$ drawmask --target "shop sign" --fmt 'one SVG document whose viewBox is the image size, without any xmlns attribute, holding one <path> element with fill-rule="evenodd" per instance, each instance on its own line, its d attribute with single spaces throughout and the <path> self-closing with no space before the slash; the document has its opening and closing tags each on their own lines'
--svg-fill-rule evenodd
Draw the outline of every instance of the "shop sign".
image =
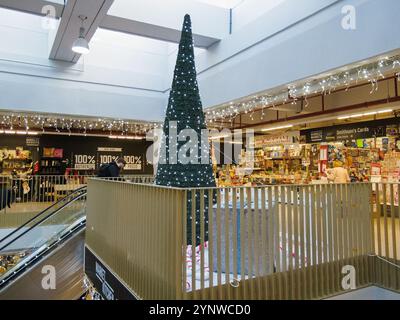
<svg viewBox="0 0 400 320">
<path fill-rule="evenodd" d="M 31 147 L 39 147 L 40 143 L 40 139 L 36 137 L 27 137 L 26 140 L 26 146 Z"/>
<path fill-rule="evenodd" d="M 124 170 L 142 170 L 142 157 L 140 156 L 129 155 L 123 157 L 126 162 L 126 164 L 124 168 Z"/>
<path fill-rule="evenodd" d="M 150 143 L 144 141 L 140 142 L 124 141 L 111 141 L 106 137 L 78 137 L 43 135 L 44 136 L 19 137 L 19 140 L 23 142 L 17 145 L 25 145 L 26 138 L 40 138 L 40 145 L 43 151 L 42 155 L 45 157 L 58 157 L 57 159 L 63 158 L 66 162 L 66 168 L 80 174 L 86 174 L 95 173 L 102 164 L 109 163 L 120 157 L 124 157 L 127 163 L 125 169 L 126 173 L 136 174 L 152 172 L 152 167 L 147 165 L 146 156 L 146 150 Z"/>
<path fill-rule="evenodd" d="M 399 131 L 399 121 L 396 119 L 390 119 L 386 120 L 372 121 L 367 122 L 338 126 L 333 126 L 328 128 L 304 130 L 300 133 L 306 137 L 306 143 L 312 143 L 340 141 L 363 139 L 377 137 L 384 137 L 387 135 L 392 135 Z"/>
<path fill-rule="evenodd" d="M 358 128 L 340 129 L 336 130 L 336 140 L 340 140 L 359 139 L 366 138 L 371 136 L 369 127 L 356 127 Z"/>
<path fill-rule="evenodd" d="M 335 130 L 331 130 L 327 129 L 325 133 L 325 141 L 327 142 L 331 142 L 336 141 L 337 137 L 336 135 L 336 131 Z"/>
<path fill-rule="evenodd" d="M 96 158 L 94 155 L 86 154 L 75 154 L 74 157 L 74 169 L 79 170 L 95 170 L 96 168 Z"/>
<path fill-rule="evenodd" d="M 323 141 L 323 130 L 317 130 L 315 131 L 311 131 L 310 136 L 311 142 L 319 142 Z"/>
<path fill-rule="evenodd" d="M 115 163 L 120 156 L 118 155 L 106 154 L 102 154 L 98 156 L 100 160 L 99 162 L 99 166 L 104 165 L 102 164 L 107 164 L 115 161 Z"/>
<path fill-rule="evenodd" d="M 118 148 L 106 147 L 98 147 L 98 151 L 101 152 L 122 152 L 122 148 Z"/>
<path fill-rule="evenodd" d="M 388 125 L 386 128 L 386 135 L 389 136 L 398 136 L 399 132 L 399 125 Z"/>
<path fill-rule="evenodd" d="M 297 143 L 299 142 L 300 135 L 300 131 L 292 131 L 294 132 L 289 132 L 285 134 L 279 135 L 268 135 L 258 136 L 254 137 L 254 146 L 257 147 L 284 145 L 285 145 Z"/>
<path fill-rule="evenodd" d="M 75 154 L 73 157 L 73 168 L 77 170 L 96 170 L 97 162 L 99 163 L 99 166 L 110 163 L 117 160 L 122 154 L 115 154 L 107 153 L 105 154 L 98 154 L 98 156 L 90 154 Z M 142 170 L 143 166 L 143 160 L 142 156 L 130 155 L 122 156 L 126 162 L 125 170 L 134 171 L 138 171 Z M 95 160 L 98 158 L 98 161 Z"/>
</svg>

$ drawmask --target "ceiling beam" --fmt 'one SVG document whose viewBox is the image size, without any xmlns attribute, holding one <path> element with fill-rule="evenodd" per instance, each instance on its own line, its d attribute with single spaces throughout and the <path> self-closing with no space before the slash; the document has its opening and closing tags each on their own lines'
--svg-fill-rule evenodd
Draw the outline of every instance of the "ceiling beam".
<svg viewBox="0 0 400 320">
<path fill-rule="evenodd" d="M 86 40 L 90 40 L 98 27 L 113 31 L 140 36 L 175 43 L 179 43 L 181 32 L 183 17 L 185 13 L 191 14 L 193 25 L 193 37 L 195 47 L 207 48 L 218 42 L 228 33 L 229 19 L 229 11 L 225 9 L 195 1 L 182 4 L 182 0 L 150 0 L 142 1 L 118 0 L 113 4 L 113 0 L 17 0 L 0 0 L 0 7 L 38 15 L 46 15 L 43 9 L 50 4 L 55 10 L 55 18 L 60 19 L 57 33 L 51 36 L 54 40 L 50 45 L 51 49 L 49 54 L 51 59 L 75 62 L 79 60 L 79 55 L 74 55 L 70 49 L 79 32 L 80 22 L 78 15 L 84 14 L 89 18 L 85 23 L 87 33 Z M 218 21 L 218 24 L 210 24 L 209 21 Z"/>
<path fill-rule="evenodd" d="M 229 10 L 199 2 L 182 0 L 147 0 L 143 1 L 121 0 L 117 0 L 113 5 L 106 16 L 101 23 L 100 27 L 106 29 L 174 43 L 179 43 L 181 33 L 183 18 L 185 14 L 190 14 L 192 22 L 194 45 L 197 47 L 207 48 L 219 41 L 229 33 Z"/>
<path fill-rule="evenodd" d="M 100 25 L 101 28 L 106 29 L 112 31 L 121 32 L 153 39 L 175 43 L 179 43 L 181 35 L 181 30 L 177 29 L 169 28 L 161 26 L 143 22 L 107 15 L 103 20 Z M 194 46 L 201 48 L 207 48 L 220 40 L 220 39 L 209 37 L 194 33 L 193 38 Z"/>
<path fill-rule="evenodd" d="M 89 42 L 95 33 L 101 22 L 106 15 L 114 0 L 69 0 L 64 9 L 58 29 L 53 41 L 49 55 L 50 59 L 65 61 L 75 63 L 78 61 L 81 55 L 73 52 L 72 49 L 73 42 L 77 39 L 81 25 L 81 20 L 79 19 L 79 15 L 83 15 L 87 17 L 87 19 L 84 23 L 85 31 L 85 39 Z"/>
</svg>

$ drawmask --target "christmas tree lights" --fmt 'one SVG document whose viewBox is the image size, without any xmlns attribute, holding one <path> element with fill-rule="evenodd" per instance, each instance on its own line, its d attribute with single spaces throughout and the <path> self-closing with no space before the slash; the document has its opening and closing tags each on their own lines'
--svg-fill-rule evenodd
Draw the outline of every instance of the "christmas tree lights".
<svg viewBox="0 0 400 320">
<path fill-rule="evenodd" d="M 202 132 L 207 129 L 199 92 L 194 57 L 194 50 L 190 15 L 185 15 L 173 80 L 163 130 L 160 155 L 155 182 L 158 185 L 183 188 L 216 187 L 209 152 L 209 146 L 202 137 Z M 200 192 L 195 192 L 196 206 L 196 245 L 208 240 L 208 196 L 207 194 L 200 200 Z M 192 195 L 189 191 L 187 209 L 188 214 L 187 223 L 187 243 L 192 245 Z M 205 239 L 200 239 L 200 201 L 204 201 Z M 175 133 L 179 136 L 184 131 L 194 132 L 196 140 L 189 135 L 185 142 L 180 139 L 174 139 Z M 207 163 L 202 163 L 202 158 L 204 154 L 208 155 Z M 191 159 L 186 163 L 187 158 Z"/>
</svg>

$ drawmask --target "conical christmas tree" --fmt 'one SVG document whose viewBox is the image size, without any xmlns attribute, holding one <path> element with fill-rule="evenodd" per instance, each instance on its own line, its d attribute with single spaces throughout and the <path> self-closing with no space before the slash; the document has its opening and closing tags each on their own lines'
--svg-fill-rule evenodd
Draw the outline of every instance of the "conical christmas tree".
<svg viewBox="0 0 400 320">
<path fill-rule="evenodd" d="M 202 141 L 202 133 L 207 129 L 198 87 L 194 56 L 194 51 L 190 16 L 186 14 L 184 21 L 172 85 L 163 130 L 163 135 L 160 150 L 160 154 L 155 183 L 160 185 L 183 188 L 215 187 L 215 183 L 209 151 L 208 141 Z M 196 245 L 208 240 L 208 204 L 207 193 L 204 199 L 200 199 L 200 195 L 197 191 L 196 196 Z M 192 208 L 190 191 L 188 195 L 187 243 L 192 245 L 192 221 L 191 216 Z M 200 239 L 200 201 L 204 201 L 205 239 Z M 188 138 L 182 139 L 176 138 L 182 134 Z"/>
</svg>

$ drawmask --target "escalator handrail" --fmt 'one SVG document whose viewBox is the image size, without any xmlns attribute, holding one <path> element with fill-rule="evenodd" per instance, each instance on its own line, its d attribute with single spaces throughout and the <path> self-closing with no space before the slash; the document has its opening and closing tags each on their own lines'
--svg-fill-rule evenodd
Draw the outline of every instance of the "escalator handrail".
<svg viewBox="0 0 400 320">
<path fill-rule="evenodd" d="M 68 197 L 69 198 L 75 194 L 80 192 L 87 188 L 86 186 L 82 187 L 81 187 L 75 190 L 67 196 L 56 202 L 52 204 L 52 205 L 40 212 L 36 215 L 24 223 L 16 229 L 11 232 L 4 237 L 5 238 L 0 239 L 0 243 L 1 243 L 8 238 L 23 228 L 31 222 L 47 212 L 58 204 L 65 201 Z M 65 206 L 63 206 L 59 208 L 63 208 Z M 67 203 L 69 202 L 68 200 Z"/>
<path fill-rule="evenodd" d="M 18 263 L 25 265 L 21 268 L 26 268 L 30 263 L 31 260 L 32 262 L 32 257 L 36 257 L 37 258 L 40 256 L 53 246 L 58 241 L 54 242 L 49 246 L 48 244 L 47 244 L 40 247 L 36 249 L 36 251 L 29 254 L 29 256 L 25 257 L 26 258 Z M 15 272 L 12 268 L 5 273 L 1 275 L 0 279 L 3 278 L 1 282 L 0 283 L 0 292 L 2 291 L 2 287 L 4 287 L 9 280 L 10 276 L 12 277 L 18 272 L 20 272 L 20 268 L 16 271 Z M 86 223 L 86 217 L 83 217 L 83 221 L 81 221 L 70 226 L 66 229 L 66 234 L 64 231 L 64 235 L 67 234 L 67 235 L 73 231 L 80 230 L 79 226 L 85 225 Z M 74 229 L 78 226 L 78 229 Z"/>
<path fill-rule="evenodd" d="M 45 221 L 52 216 L 57 213 L 71 203 L 85 195 L 86 195 L 86 190 L 84 189 L 88 188 L 86 186 L 75 190 L 70 194 L 66 197 L 63 198 L 59 201 L 53 204 L 26 222 L 0 240 L 0 243 L 5 242 L 3 241 L 10 237 L 14 234 L 19 231 L 23 228 L 28 224 L 45 213 L 51 208 L 52 208 L 57 204 L 63 201 L 68 197 L 72 196 L 74 194 L 79 192 L 84 191 L 84 192 L 75 197 L 71 198 L 73 199 L 65 203 L 59 208 L 42 219 L 37 222 L 18 236 L 0 248 L 0 251 L 19 238 L 35 227 L 39 224 Z"/>
<path fill-rule="evenodd" d="M 40 224 L 53 216 L 59 212 L 63 209 L 68 205 L 74 202 L 84 196 L 86 196 L 86 192 L 85 192 L 74 198 L 70 201 L 66 203 L 61 207 L 49 215 L 40 220 L 26 230 L 16 237 L 7 243 L 7 244 L 0 247 L 0 252 L 5 248 L 20 238 L 27 233 Z"/>
</svg>

